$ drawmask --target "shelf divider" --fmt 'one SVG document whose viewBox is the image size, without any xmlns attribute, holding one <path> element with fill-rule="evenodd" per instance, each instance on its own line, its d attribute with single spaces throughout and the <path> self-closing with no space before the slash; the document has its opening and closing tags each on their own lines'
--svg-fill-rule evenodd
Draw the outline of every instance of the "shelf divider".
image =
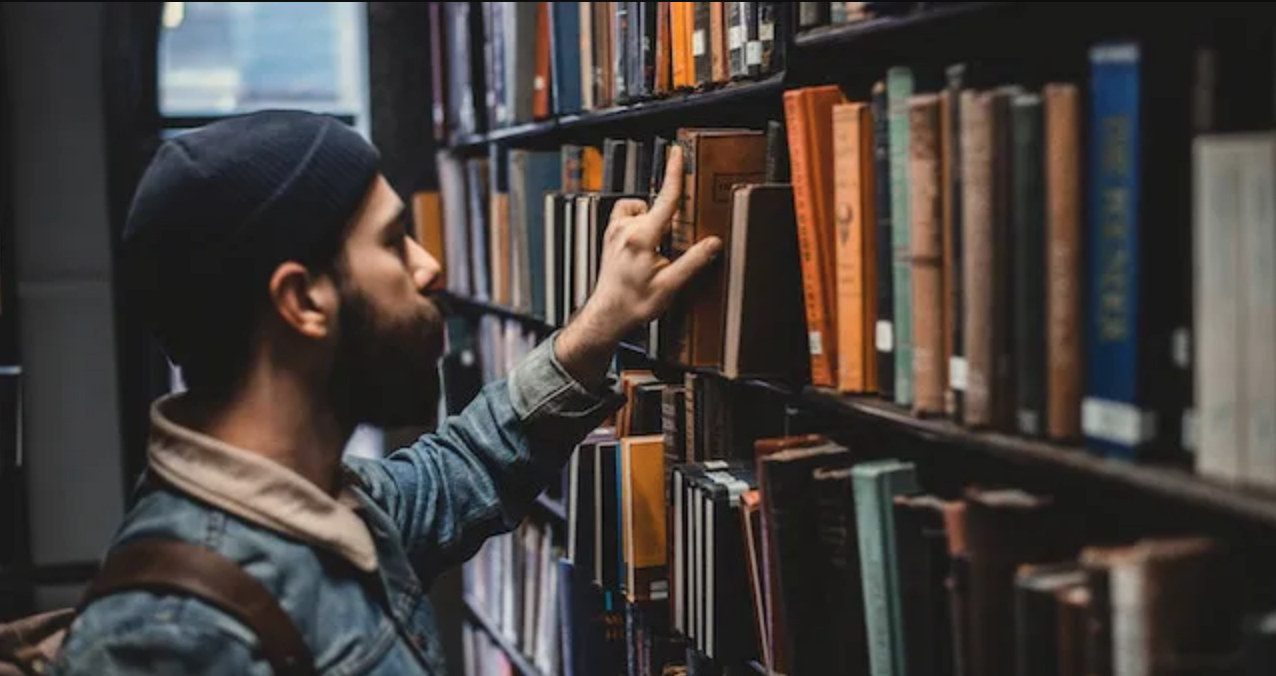
<svg viewBox="0 0 1276 676">
<path fill-rule="evenodd" d="M 500 632 L 498 627 L 486 617 L 475 601 L 466 596 L 464 603 L 467 613 L 473 622 L 496 643 L 506 655 L 517 671 L 524 676 L 546 676 L 532 661 L 519 650 Z"/>
</svg>

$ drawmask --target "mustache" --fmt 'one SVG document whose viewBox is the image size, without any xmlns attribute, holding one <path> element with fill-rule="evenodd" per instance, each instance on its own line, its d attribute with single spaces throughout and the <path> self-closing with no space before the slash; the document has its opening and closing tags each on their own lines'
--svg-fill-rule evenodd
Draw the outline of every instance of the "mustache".
<svg viewBox="0 0 1276 676">
<path fill-rule="evenodd" d="M 433 304 L 442 318 L 446 318 L 455 315 L 464 304 L 464 301 L 457 296 L 444 289 L 430 290 L 428 289 L 421 294 Z"/>
</svg>

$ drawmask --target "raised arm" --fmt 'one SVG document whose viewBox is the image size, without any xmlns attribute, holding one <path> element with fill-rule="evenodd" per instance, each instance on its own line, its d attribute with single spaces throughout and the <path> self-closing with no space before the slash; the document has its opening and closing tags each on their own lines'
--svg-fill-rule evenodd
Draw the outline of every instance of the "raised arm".
<svg viewBox="0 0 1276 676">
<path fill-rule="evenodd" d="M 421 436 L 415 443 L 379 461 L 352 460 L 348 463 L 361 477 L 369 494 L 397 523 L 410 558 L 425 581 L 472 556 L 486 538 L 515 527 L 540 491 L 557 476 L 573 448 L 624 402 L 609 371 L 611 361 L 621 339 L 665 310 L 676 293 L 720 252 L 721 242 L 714 237 L 700 242 L 673 262 L 659 254 L 659 245 L 670 224 L 681 194 L 682 160 L 680 149 L 673 149 L 662 190 L 650 208 L 641 199 L 617 202 L 606 232 L 596 291 L 570 324 L 541 344 L 504 379 L 487 385 L 463 412 L 446 420 L 437 432 Z"/>
</svg>

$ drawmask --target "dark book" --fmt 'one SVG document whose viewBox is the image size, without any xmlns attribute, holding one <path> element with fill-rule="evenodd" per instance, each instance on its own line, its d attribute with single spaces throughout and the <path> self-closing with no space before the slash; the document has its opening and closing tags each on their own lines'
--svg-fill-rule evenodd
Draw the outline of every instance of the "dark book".
<svg viewBox="0 0 1276 676">
<path fill-rule="evenodd" d="M 1028 564 L 1020 567 L 1016 573 L 1014 599 L 1016 675 L 1060 676 L 1060 614 L 1057 598 L 1066 589 L 1084 586 L 1087 575 L 1078 562 L 1073 561 L 1051 564 Z"/>
<path fill-rule="evenodd" d="M 874 339 L 877 361 L 878 395 L 889 401 L 894 401 L 894 384 L 895 362 L 893 339 L 894 298 L 892 270 L 894 266 L 892 204 L 890 173 L 890 142 L 887 92 L 884 80 L 875 84 L 872 90 L 873 143 L 876 228 L 876 300 L 877 316 Z"/>
<path fill-rule="evenodd" d="M 812 476 L 816 507 L 817 547 L 814 560 L 817 579 L 824 581 L 823 607 L 819 614 L 827 624 L 828 655 L 827 673 L 844 674 L 869 673 L 867 634 L 864 615 L 864 604 L 853 487 L 850 468 L 816 468 Z"/>
<path fill-rule="evenodd" d="M 1022 435 L 1036 437 L 1044 435 L 1046 352 L 1045 310 L 1046 258 L 1043 111 L 1041 95 L 1025 92 L 1014 97 L 1011 103 L 1011 129 L 1014 172 L 1012 182 L 1013 251 L 1012 256 L 1013 347 L 1016 409 L 1015 428 Z"/>
<path fill-rule="evenodd" d="M 760 486 L 764 496 L 763 519 L 769 522 L 767 530 L 769 554 L 773 552 L 779 595 L 772 600 L 783 623 L 773 629 L 783 634 L 788 658 L 788 675 L 803 676 L 827 673 L 825 667 L 829 662 L 828 652 L 833 644 L 845 638 L 828 635 L 829 627 L 822 616 L 825 590 L 819 575 L 815 545 L 819 540 L 814 472 L 818 469 L 849 467 L 852 458 L 848 448 L 831 443 L 813 447 L 784 450 L 759 458 Z"/>
</svg>

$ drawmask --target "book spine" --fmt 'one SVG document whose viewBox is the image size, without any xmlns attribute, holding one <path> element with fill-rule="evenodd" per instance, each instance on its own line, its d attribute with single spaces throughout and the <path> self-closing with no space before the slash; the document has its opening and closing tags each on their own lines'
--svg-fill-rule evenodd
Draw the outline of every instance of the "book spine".
<svg viewBox="0 0 1276 676">
<path fill-rule="evenodd" d="M 1091 52 L 1091 125 L 1093 129 L 1089 231 L 1087 319 L 1087 386 L 1082 413 L 1083 432 L 1088 445 L 1101 455 L 1132 459 L 1153 436 L 1155 420 L 1138 385 L 1141 350 L 1150 349 L 1140 341 L 1138 279 L 1141 254 L 1139 249 L 1140 117 L 1138 48 L 1130 43 L 1096 45 Z"/>
<path fill-rule="evenodd" d="M 892 262 L 894 311 L 893 315 L 894 381 L 894 402 L 905 407 L 913 404 L 913 299 L 911 261 L 911 219 L 909 183 L 909 156 L 910 132 L 908 104 L 914 88 L 912 71 L 905 67 L 894 67 L 887 72 L 887 84 L 888 122 L 890 142 L 890 169 L 893 256 Z"/>
</svg>

